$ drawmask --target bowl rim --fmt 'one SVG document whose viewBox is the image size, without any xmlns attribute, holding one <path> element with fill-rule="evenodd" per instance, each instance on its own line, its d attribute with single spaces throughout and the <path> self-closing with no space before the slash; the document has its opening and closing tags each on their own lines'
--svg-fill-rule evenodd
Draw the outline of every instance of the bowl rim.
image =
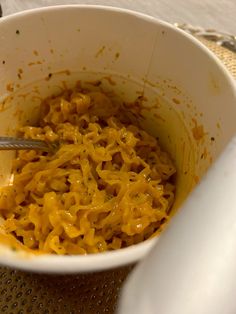
<svg viewBox="0 0 236 314">
<path fill-rule="evenodd" d="M 232 85 L 235 91 L 235 81 L 232 75 L 226 67 L 218 57 L 207 47 L 195 37 L 187 32 L 170 23 L 163 20 L 144 13 L 129 9 L 106 5 L 86 4 L 59 4 L 57 5 L 53 5 L 38 7 L 39 8 L 28 9 L 5 16 L 0 18 L 0 25 L 3 23 L 8 22 L 17 18 L 22 18 L 20 17 L 33 14 L 37 14 L 41 12 L 52 11 L 58 11 L 75 9 L 84 10 L 94 10 L 107 12 L 120 13 L 135 17 L 144 21 L 153 23 L 159 25 L 161 25 L 183 35 L 184 37 L 189 39 L 192 43 L 199 47 L 203 52 L 212 58 L 220 69 L 223 70 L 225 76 Z"/>
<path fill-rule="evenodd" d="M 98 271 L 114 268 L 134 263 L 146 256 L 151 249 L 158 241 L 158 237 L 157 237 L 126 248 L 95 254 L 66 256 L 45 254 L 33 257 L 29 256 L 22 258 L 19 253 L 11 252 L 11 254 L 3 254 L 3 245 L 0 245 L 1 249 L 0 254 L 0 264 L 27 271 L 42 273 L 48 273 L 67 274 L 87 272 Z M 3 23 L 7 23 L 24 17 L 49 11 L 58 11 L 75 9 L 82 10 L 97 10 L 105 12 L 109 14 L 109 12 L 128 15 L 152 24 L 163 26 L 166 28 L 181 34 L 190 41 L 205 54 L 211 59 L 213 60 L 216 66 L 221 71 L 222 75 L 235 94 L 236 98 L 236 87 L 235 82 L 232 76 L 221 61 L 217 58 L 215 54 L 199 41 L 191 35 L 171 24 L 145 14 L 127 9 L 115 7 L 99 5 L 91 5 L 69 4 L 67 5 L 56 5 L 21 11 L 1 18 L 0 21 L 0 28 Z"/>
<path fill-rule="evenodd" d="M 128 247 L 112 251 L 83 255 L 58 255 L 48 254 L 36 255 L 19 251 L 15 252 L 4 245 L 0 245 L 0 265 L 11 267 L 22 270 L 40 273 L 70 274 L 77 273 L 82 273 L 106 270 L 113 268 L 116 268 L 133 264 L 146 255 L 159 239 L 156 237 Z M 8 254 L 3 253 L 5 250 Z"/>
</svg>

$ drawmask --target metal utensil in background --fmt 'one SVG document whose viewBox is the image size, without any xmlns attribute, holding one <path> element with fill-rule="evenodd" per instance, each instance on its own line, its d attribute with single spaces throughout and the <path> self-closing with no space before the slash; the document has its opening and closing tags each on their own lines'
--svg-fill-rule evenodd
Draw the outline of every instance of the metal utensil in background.
<svg viewBox="0 0 236 314">
<path fill-rule="evenodd" d="M 193 25 L 187 24 L 183 24 L 175 23 L 174 25 L 179 28 L 195 36 L 198 36 L 206 39 L 210 41 L 214 42 L 218 45 L 228 49 L 232 51 L 232 52 L 236 52 L 236 35 L 234 35 L 214 30 L 215 29 L 205 29 L 201 27 L 191 26 Z"/>
</svg>

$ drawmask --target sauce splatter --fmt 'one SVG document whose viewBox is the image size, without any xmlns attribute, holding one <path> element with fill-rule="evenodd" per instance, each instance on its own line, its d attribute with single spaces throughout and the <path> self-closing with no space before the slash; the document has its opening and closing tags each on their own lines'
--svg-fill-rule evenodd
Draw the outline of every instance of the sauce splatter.
<svg viewBox="0 0 236 314">
<path fill-rule="evenodd" d="M 176 104 L 180 104 L 180 100 L 176 98 L 172 98 L 172 101 Z"/>
<path fill-rule="evenodd" d="M 120 53 L 118 51 L 115 55 L 115 59 L 117 60 L 120 56 Z"/>
<path fill-rule="evenodd" d="M 206 160 L 208 156 L 208 152 L 205 146 L 203 153 L 201 155 L 201 159 L 202 159 Z"/>
<path fill-rule="evenodd" d="M 44 79 L 48 81 L 48 79 L 49 81 L 52 76 L 52 73 L 49 73 L 47 77 Z"/>
<path fill-rule="evenodd" d="M 199 178 L 197 175 L 194 175 L 194 178 L 193 178 L 196 184 L 198 183 L 200 179 Z"/>
<path fill-rule="evenodd" d="M 95 56 L 96 58 L 102 55 L 106 47 L 104 46 L 102 46 L 98 51 Z"/>
<path fill-rule="evenodd" d="M 153 113 L 153 116 L 157 119 L 161 120 L 162 122 L 166 122 L 166 120 L 162 117 L 160 117 L 162 116 L 156 113 Z"/>
<path fill-rule="evenodd" d="M 210 79 L 210 86 L 212 90 L 215 94 L 219 94 L 221 90 L 219 81 L 218 80 L 213 74 L 211 74 Z"/>
<path fill-rule="evenodd" d="M 20 80 L 22 79 L 23 70 L 20 68 L 19 67 L 17 75 Z"/>
<path fill-rule="evenodd" d="M 108 76 L 107 77 L 103 77 L 103 79 L 108 81 L 110 84 L 110 85 L 115 86 L 116 84 L 116 82 L 112 80 L 112 78 Z"/>
<path fill-rule="evenodd" d="M 14 88 L 12 83 L 8 83 L 6 86 L 7 91 L 12 92 L 14 91 Z"/>
<path fill-rule="evenodd" d="M 202 125 L 198 125 L 196 120 L 194 119 L 192 119 L 193 123 L 194 123 L 194 127 L 192 129 L 192 133 L 195 140 L 197 141 L 201 140 L 204 136 L 205 134 L 204 129 Z"/>
</svg>

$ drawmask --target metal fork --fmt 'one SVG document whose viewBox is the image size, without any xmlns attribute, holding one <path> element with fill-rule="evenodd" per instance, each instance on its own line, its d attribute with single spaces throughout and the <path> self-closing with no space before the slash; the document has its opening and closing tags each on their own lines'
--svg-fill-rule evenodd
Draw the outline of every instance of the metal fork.
<svg viewBox="0 0 236 314">
<path fill-rule="evenodd" d="M 45 151 L 46 152 L 51 152 L 58 148 L 58 143 L 54 142 L 52 143 L 48 143 L 44 141 L 40 140 L 30 139 L 19 138 L 9 137 L 0 137 L 0 150 L 32 150 L 32 149 Z"/>
</svg>

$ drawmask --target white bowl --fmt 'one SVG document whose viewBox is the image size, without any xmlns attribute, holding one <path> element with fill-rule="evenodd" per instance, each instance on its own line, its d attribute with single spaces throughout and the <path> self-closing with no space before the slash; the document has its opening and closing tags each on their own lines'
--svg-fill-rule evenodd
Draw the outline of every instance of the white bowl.
<svg viewBox="0 0 236 314">
<path fill-rule="evenodd" d="M 50 7 L 27 11 L 0 19 L 0 36 L 1 40 L 0 53 L 0 94 L 2 99 L 9 97 L 0 113 L 0 135 L 13 134 L 16 127 L 27 119 L 34 120 L 39 103 L 39 95 L 45 97 L 60 89 L 65 80 L 70 87 L 77 79 L 86 80 L 101 79 L 105 89 L 114 91 L 127 101 L 133 101 L 138 93 L 144 93 L 147 100 L 145 105 L 147 109 L 142 112 L 144 117 L 143 126 L 150 132 L 159 137 L 163 146 L 174 158 L 178 170 L 176 198 L 174 211 L 179 207 L 210 165 L 221 152 L 236 130 L 235 118 L 236 110 L 235 102 L 236 98 L 233 80 L 225 68 L 213 54 L 194 38 L 177 29 L 173 26 L 136 12 L 107 7 L 67 5 L 67 6 Z M 153 239 L 121 250 L 84 256 L 58 256 L 52 255 L 34 256 L 21 252 L 14 252 L 2 244 L 0 252 L 0 264 L 37 272 L 60 273 L 73 273 L 95 271 L 117 267 L 138 261 L 145 256 L 158 239 Z M 10 177 L 12 152 L 1 152 L 0 161 L 1 185 L 7 184 Z M 13 114 L 18 110 L 23 110 L 23 114 Z M 47 80 L 49 73 L 53 74 L 50 80 Z M 158 103 L 155 109 L 150 109 L 153 105 Z"/>
</svg>

